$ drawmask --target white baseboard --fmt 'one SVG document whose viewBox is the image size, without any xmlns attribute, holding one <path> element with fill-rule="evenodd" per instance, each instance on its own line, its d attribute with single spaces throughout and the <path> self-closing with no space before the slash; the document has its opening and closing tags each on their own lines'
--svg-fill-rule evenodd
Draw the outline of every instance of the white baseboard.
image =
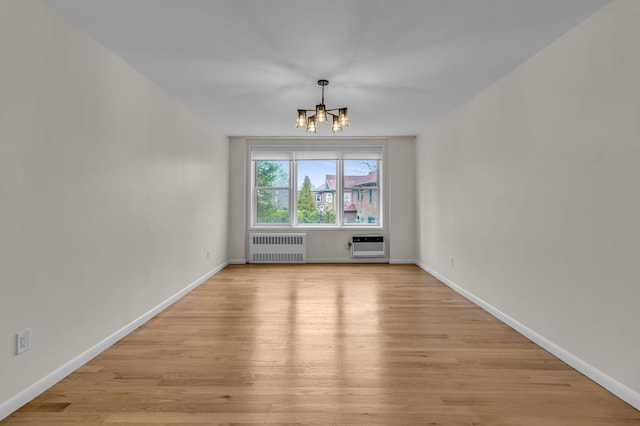
<svg viewBox="0 0 640 426">
<path fill-rule="evenodd" d="M 242 265 L 247 263 L 246 260 L 247 259 L 230 259 L 226 262 L 230 265 Z"/>
<path fill-rule="evenodd" d="M 417 264 L 417 261 L 414 259 L 389 259 L 389 264 Z"/>
<path fill-rule="evenodd" d="M 0 403 L 0 421 L 23 406 L 101 353 L 168 307 L 227 266 L 229 262 L 225 262 L 210 271 L 172 296 L 100 342 L 74 358 L 6 401 Z"/>
<path fill-rule="evenodd" d="M 629 404 L 640 411 L 640 394 L 589 364 L 578 357 L 525 326 L 516 320 L 510 317 L 486 302 L 472 294 L 421 262 L 416 262 L 417 266 L 424 270 L 455 291 L 535 343 L 558 358 L 583 374 Z"/>
<path fill-rule="evenodd" d="M 387 258 L 368 258 L 364 257 L 354 258 L 348 257 L 350 258 L 317 258 L 307 259 L 305 263 L 387 263 L 389 262 Z"/>
</svg>

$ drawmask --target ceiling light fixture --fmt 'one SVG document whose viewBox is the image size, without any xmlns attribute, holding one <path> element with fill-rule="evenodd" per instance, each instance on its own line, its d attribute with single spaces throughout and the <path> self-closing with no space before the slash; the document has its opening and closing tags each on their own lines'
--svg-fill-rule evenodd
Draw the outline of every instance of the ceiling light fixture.
<svg viewBox="0 0 640 426">
<path fill-rule="evenodd" d="M 332 116 L 332 123 L 331 130 L 335 133 L 342 131 L 342 126 L 349 126 L 348 111 L 346 107 L 342 108 L 327 109 L 324 102 L 324 87 L 328 85 L 330 81 L 322 79 L 317 82 L 322 88 L 322 99 L 320 104 L 316 105 L 315 109 L 310 110 L 302 109 L 298 109 L 298 117 L 296 123 L 296 127 L 306 127 L 307 132 L 313 133 L 317 133 L 317 124 L 329 121 L 328 120 L 328 116 Z M 308 117 L 307 116 L 307 112 L 316 113 Z"/>
</svg>

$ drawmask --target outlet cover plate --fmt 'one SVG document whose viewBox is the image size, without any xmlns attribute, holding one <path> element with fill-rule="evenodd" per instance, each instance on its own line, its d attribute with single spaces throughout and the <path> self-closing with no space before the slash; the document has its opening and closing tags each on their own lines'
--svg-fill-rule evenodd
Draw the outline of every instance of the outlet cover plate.
<svg viewBox="0 0 640 426">
<path fill-rule="evenodd" d="M 16 334 L 16 356 L 23 353 L 30 349 L 30 344 L 31 336 L 30 338 L 31 329 L 26 329 L 21 331 Z"/>
</svg>

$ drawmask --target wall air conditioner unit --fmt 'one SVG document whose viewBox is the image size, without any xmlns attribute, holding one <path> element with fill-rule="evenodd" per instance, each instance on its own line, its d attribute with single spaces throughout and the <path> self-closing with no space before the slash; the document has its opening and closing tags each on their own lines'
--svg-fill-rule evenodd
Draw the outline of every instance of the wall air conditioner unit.
<svg viewBox="0 0 640 426">
<path fill-rule="evenodd" d="M 385 257 L 385 250 L 384 235 L 353 235 L 350 242 L 351 257 Z"/>
</svg>

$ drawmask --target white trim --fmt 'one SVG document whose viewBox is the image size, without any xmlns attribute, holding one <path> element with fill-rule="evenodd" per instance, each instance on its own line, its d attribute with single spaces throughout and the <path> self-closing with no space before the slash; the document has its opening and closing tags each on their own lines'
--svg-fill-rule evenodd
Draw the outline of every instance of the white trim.
<svg viewBox="0 0 640 426">
<path fill-rule="evenodd" d="M 384 152 L 385 146 L 375 144 L 335 145 L 314 144 L 308 145 L 292 144 L 278 144 L 274 145 L 260 144 L 250 144 L 249 149 L 251 161 L 270 160 L 279 161 L 302 160 L 347 160 L 351 159 L 360 160 L 382 160 Z"/>
<path fill-rule="evenodd" d="M 414 259 L 389 259 L 389 264 L 413 264 L 413 265 L 417 264 L 417 261 Z"/>
<path fill-rule="evenodd" d="M 389 136 L 347 136 L 336 139 L 329 136 L 231 136 L 234 138 L 241 138 L 248 142 L 253 142 L 267 140 L 269 141 L 274 140 L 281 140 L 294 141 L 307 142 L 322 143 L 328 141 L 335 143 L 336 141 L 347 140 L 351 141 L 376 140 L 389 141 Z M 415 135 L 407 135 L 403 136 L 394 136 L 394 138 L 401 137 L 415 137 Z"/>
<path fill-rule="evenodd" d="M 158 305 L 123 327 L 84 352 L 80 354 L 33 384 L 9 399 L 0 404 L 0 420 L 10 415 L 48 389 L 82 366 L 155 316 L 227 266 L 230 262 L 224 262 Z"/>
<path fill-rule="evenodd" d="M 389 263 L 388 258 L 354 258 L 348 257 L 346 258 L 319 258 L 307 259 L 306 263 Z"/>
<path fill-rule="evenodd" d="M 606 389 L 638 410 L 640 410 L 640 393 L 635 391 L 608 375 L 589 364 L 580 358 L 573 354 L 500 311 L 488 303 L 469 292 L 432 269 L 423 263 L 419 261 L 415 264 L 458 293 L 483 309 L 524 336 Z"/>
<path fill-rule="evenodd" d="M 285 232 L 297 232 L 322 230 L 339 231 L 357 231 L 361 230 L 368 231 L 373 230 L 378 231 L 382 230 L 384 233 L 385 229 L 383 225 L 370 225 L 366 224 L 358 225 L 347 225 L 317 224 L 319 225 L 306 224 L 294 226 L 287 224 L 282 225 L 272 224 L 267 224 L 265 225 L 253 225 L 248 228 L 248 232 L 259 232 L 272 231 L 281 232 L 285 229 Z M 336 214 L 341 210 L 337 210 Z"/>
<path fill-rule="evenodd" d="M 247 263 L 246 259 L 229 259 L 227 262 L 227 264 L 232 265 L 243 265 Z"/>
</svg>

